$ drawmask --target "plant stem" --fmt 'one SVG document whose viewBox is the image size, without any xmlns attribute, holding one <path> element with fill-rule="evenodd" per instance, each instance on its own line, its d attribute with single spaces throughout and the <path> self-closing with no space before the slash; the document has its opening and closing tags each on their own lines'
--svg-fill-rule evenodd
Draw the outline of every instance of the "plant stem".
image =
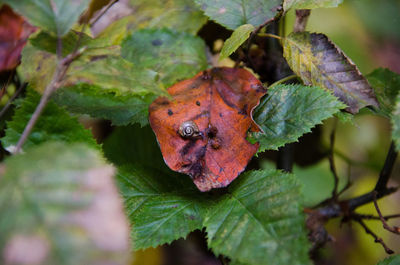
<svg viewBox="0 0 400 265">
<path fill-rule="evenodd" d="M 0 112 L 0 119 L 3 116 L 11 105 L 11 104 L 20 93 L 26 88 L 27 84 L 28 83 L 24 83 L 20 85 L 18 89 L 12 96 L 8 101 L 1 111 Z"/>
<path fill-rule="evenodd" d="M 389 150 L 383 167 L 380 173 L 379 178 L 376 185 L 374 190 L 379 192 L 380 191 L 385 189 L 387 185 L 389 179 L 395 162 L 398 154 L 395 149 L 395 145 L 393 141 L 392 140 Z"/>
<path fill-rule="evenodd" d="M 90 22 L 90 25 L 94 25 L 113 5 L 119 1 L 120 0 L 113 0 L 105 6 L 95 17 L 94 16 Z"/>
<path fill-rule="evenodd" d="M 379 237 L 371 230 L 369 228 L 362 220 L 363 219 L 357 219 L 356 221 L 363 227 L 366 233 L 371 235 L 374 238 L 375 242 L 381 244 L 387 254 L 392 254 L 395 252 L 389 248 L 380 237 Z"/>
<path fill-rule="evenodd" d="M 268 89 L 280 84 L 281 84 L 293 79 L 298 78 L 298 76 L 296 75 L 290 75 L 277 81 L 272 84 L 268 87 Z"/>
<path fill-rule="evenodd" d="M 334 154 L 335 134 L 337 125 L 337 118 L 336 120 L 335 118 L 334 123 L 330 136 L 330 149 L 328 157 L 329 161 L 330 169 L 333 175 L 334 179 L 334 186 L 332 192 L 332 197 L 334 201 L 337 201 L 338 193 L 339 178 L 337 172 L 335 164 L 334 155 Z"/>
<path fill-rule="evenodd" d="M 274 38 L 280 40 L 281 40 L 283 39 L 279 36 L 274 34 L 266 33 L 258 33 L 257 36 L 262 37 L 269 37 Z"/>
<path fill-rule="evenodd" d="M 13 152 L 15 154 L 19 152 L 27 139 L 37 121 L 44 109 L 50 97 L 55 90 L 60 86 L 63 79 L 70 65 L 74 59 L 78 57 L 82 53 L 84 49 L 81 49 L 70 54 L 59 62 L 57 66 L 56 70 L 51 81 L 47 86 L 41 98 L 39 103 L 27 124 Z"/>
<path fill-rule="evenodd" d="M 393 227 L 389 226 L 381 212 L 378 206 L 376 196 L 377 192 L 375 191 L 373 195 L 374 197 L 374 205 L 378 214 L 379 217 L 383 225 L 383 228 L 395 234 L 400 235 L 400 228 L 395 226 Z"/>
</svg>

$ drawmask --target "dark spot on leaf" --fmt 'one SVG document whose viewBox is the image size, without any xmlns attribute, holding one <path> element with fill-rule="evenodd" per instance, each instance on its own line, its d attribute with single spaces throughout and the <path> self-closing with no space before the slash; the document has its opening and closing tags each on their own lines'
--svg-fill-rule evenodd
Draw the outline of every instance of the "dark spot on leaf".
<svg viewBox="0 0 400 265">
<path fill-rule="evenodd" d="M 158 39 L 156 39 L 151 42 L 153 46 L 161 46 L 163 44 L 162 40 Z"/>
<path fill-rule="evenodd" d="M 182 155 L 180 156 L 185 156 L 195 144 L 196 140 L 194 139 L 190 139 L 179 152 Z M 178 133 L 179 135 L 179 132 Z"/>
<path fill-rule="evenodd" d="M 160 100 L 159 104 L 162 105 L 169 105 L 169 101 L 167 99 L 163 99 L 161 100 Z"/>
<path fill-rule="evenodd" d="M 206 132 L 207 133 L 207 137 L 211 139 L 216 137 L 217 133 L 218 133 L 218 129 L 214 126 L 212 126 L 208 128 Z"/>
<path fill-rule="evenodd" d="M 238 114 L 245 115 L 247 115 L 247 110 L 248 106 L 249 105 L 245 104 L 242 109 L 238 112 Z"/>
<path fill-rule="evenodd" d="M 221 146 L 221 139 L 217 138 L 213 138 L 215 139 L 211 139 L 210 142 L 212 148 L 216 150 L 220 148 Z"/>
<path fill-rule="evenodd" d="M 171 109 L 168 109 L 168 114 L 169 116 L 173 115 L 173 113 Z"/>
<path fill-rule="evenodd" d="M 196 101 L 196 105 L 199 106 L 201 105 L 199 101 Z"/>
</svg>

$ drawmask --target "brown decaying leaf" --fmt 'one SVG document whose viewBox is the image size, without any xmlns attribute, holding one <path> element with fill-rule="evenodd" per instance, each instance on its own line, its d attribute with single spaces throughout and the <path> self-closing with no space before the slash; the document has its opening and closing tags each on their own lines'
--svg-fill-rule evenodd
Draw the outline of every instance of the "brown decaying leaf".
<svg viewBox="0 0 400 265">
<path fill-rule="evenodd" d="M 198 74 L 192 78 L 178 83 L 167 89 L 172 98 L 158 97 L 149 107 L 149 118 L 150 124 L 157 137 L 165 162 L 172 170 L 189 174 L 200 191 L 207 191 L 213 188 L 225 187 L 235 179 L 245 168 L 249 161 L 258 149 L 258 144 L 251 144 L 246 139 L 247 130 L 260 131 L 259 126 L 251 119 L 252 111 L 259 103 L 261 97 L 266 93 L 260 81 L 245 69 L 225 68 L 212 68 Z"/>
<path fill-rule="evenodd" d="M 20 16 L 14 13 L 12 9 L 7 5 L 2 5 L 0 9 L 0 71 L 9 70 L 13 69 L 19 64 L 21 52 L 26 43 L 29 36 L 31 34 L 37 29 L 32 26 L 27 22 Z"/>
<path fill-rule="evenodd" d="M 319 86 L 330 90 L 343 102 L 349 106 L 346 110 L 354 114 L 358 112 L 360 108 L 370 105 L 380 107 L 374 94 L 373 90 L 356 66 L 342 51 L 323 34 L 317 33 L 301 32 L 292 33 L 283 41 L 284 55 L 289 65 L 294 72 L 302 78 L 303 82 L 307 85 Z"/>
</svg>

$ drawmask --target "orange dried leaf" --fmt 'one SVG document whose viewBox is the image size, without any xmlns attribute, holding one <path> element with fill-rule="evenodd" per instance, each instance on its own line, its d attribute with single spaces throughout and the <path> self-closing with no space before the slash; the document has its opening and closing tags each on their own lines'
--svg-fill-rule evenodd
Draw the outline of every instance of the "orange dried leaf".
<svg viewBox="0 0 400 265">
<path fill-rule="evenodd" d="M 24 18 L 14 13 L 12 9 L 7 5 L 3 5 L 0 9 L 0 71 L 7 70 L 12 70 L 19 64 L 21 52 L 26 43 L 28 38 L 30 34 L 34 32 L 36 28 L 32 26 L 24 20 Z"/>
<path fill-rule="evenodd" d="M 200 191 L 207 191 L 213 188 L 225 187 L 230 183 L 243 171 L 258 148 L 258 144 L 251 144 L 246 139 L 247 131 L 261 131 L 251 116 L 253 110 L 259 103 L 261 97 L 266 93 L 260 81 L 245 69 L 225 68 L 214 68 L 202 72 L 190 79 L 178 83 L 167 89 L 172 98 L 158 97 L 149 107 L 149 118 L 150 124 L 157 137 L 165 162 L 172 170 L 189 174 Z"/>
</svg>

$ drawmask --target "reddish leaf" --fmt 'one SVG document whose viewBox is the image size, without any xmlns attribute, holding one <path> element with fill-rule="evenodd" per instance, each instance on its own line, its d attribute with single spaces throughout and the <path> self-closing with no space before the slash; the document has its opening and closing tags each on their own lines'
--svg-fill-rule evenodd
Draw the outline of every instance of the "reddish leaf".
<svg viewBox="0 0 400 265">
<path fill-rule="evenodd" d="M 149 118 L 150 124 L 157 137 L 165 162 L 172 170 L 189 174 L 200 191 L 207 191 L 213 188 L 225 187 L 235 179 L 245 168 L 249 161 L 258 149 L 258 144 L 250 144 L 246 139 L 246 135 L 249 129 L 253 131 L 261 131 L 252 119 L 251 115 L 253 110 L 259 103 L 260 98 L 266 93 L 260 81 L 249 72 L 243 69 L 225 68 L 213 68 L 198 74 L 194 77 L 176 84 L 167 90 L 172 97 L 171 101 L 165 97 L 158 97 L 149 107 Z M 191 135 L 190 128 L 194 129 Z"/>
<path fill-rule="evenodd" d="M 2 5 L 0 9 L 0 71 L 13 69 L 19 64 L 21 52 L 27 41 L 28 36 L 35 31 L 35 27 L 32 26 L 27 22 L 20 16 L 14 13 L 10 7 L 6 5 Z"/>
</svg>

